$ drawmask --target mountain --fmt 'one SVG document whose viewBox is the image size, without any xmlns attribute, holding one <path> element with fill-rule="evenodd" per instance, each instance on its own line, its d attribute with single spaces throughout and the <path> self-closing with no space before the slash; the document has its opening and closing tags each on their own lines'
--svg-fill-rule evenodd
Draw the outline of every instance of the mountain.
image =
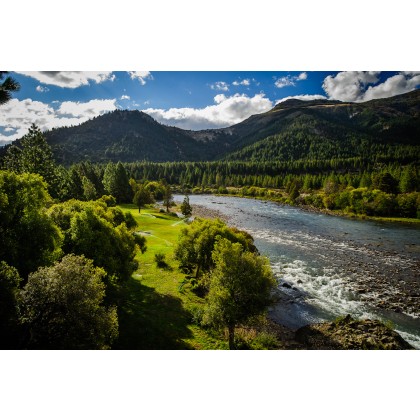
<svg viewBox="0 0 420 420">
<path fill-rule="evenodd" d="M 420 135 L 420 91 L 418 90 L 403 95 L 361 103 L 350 103 L 321 100 L 311 101 L 289 100 L 279 104 L 266 114 L 266 120 L 262 125 L 261 131 L 270 135 L 256 141 L 257 131 L 241 138 L 236 151 L 224 157 L 229 160 L 250 161 L 260 161 L 275 160 L 286 161 L 302 159 L 322 160 L 335 158 L 346 159 L 355 157 L 368 159 L 379 156 L 384 159 L 413 161 L 418 160 L 420 153 L 419 143 Z M 249 123 L 250 118 L 242 124 Z"/>
<path fill-rule="evenodd" d="M 300 159 L 323 159 L 380 156 L 387 156 L 410 161 L 418 159 L 420 131 L 420 89 L 406 94 L 362 103 L 353 103 L 325 100 L 302 101 L 297 99 L 290 99 L 278 104 L 268 112 L 252 116 L 240 123 L 226 128 L 191 131 L 163 125 L 141 111 L 115 111 L 92 119 L 78 126 L 59 128 L 46 132 L 45 137 L 52 148 L 58 162 L 66 164 L 87 160 L 94 162 L 119 161 L 128 162 L 145 160 L 158 162 L 173 161 L 200 161 L 224 159 L 246 161 L 286 161 Z"/>
</svg>

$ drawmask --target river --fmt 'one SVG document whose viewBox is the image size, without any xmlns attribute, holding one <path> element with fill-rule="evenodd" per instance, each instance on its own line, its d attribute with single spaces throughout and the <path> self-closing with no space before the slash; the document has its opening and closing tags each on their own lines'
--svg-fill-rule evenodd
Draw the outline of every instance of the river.
<svg viewBox="0 0 420 420">
<path fill-rule="evenodd" d="M 223 197 L 207 195 L 190 195 L 190 204 L 201 206 L 220 213 L 231 225 L 247 231 L 254 237 L 255 243 L 261 254 L 267 256 L 279 283 L 278 289 L 279 303 L 269 309 L 269 316 L 277 322 L 294 329 L 309 323 L 331 320 L 341 315 L 350 314 L 357 318 L 379 319 L 388 323 L 416 348 L 420 349 L 420 226 L 355 220 L 305 211 L 301 209 L 260 200 L 234 197 Z M 174 200 L 182 202 L 184 196 L 176 195 Z"/>
</svg>

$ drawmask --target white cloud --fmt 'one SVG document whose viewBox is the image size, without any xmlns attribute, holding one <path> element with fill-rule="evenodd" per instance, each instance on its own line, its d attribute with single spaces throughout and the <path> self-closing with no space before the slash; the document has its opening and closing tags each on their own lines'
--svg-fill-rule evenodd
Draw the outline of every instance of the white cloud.
<svg viewBox="0 0 420 420">
<path fill-rule="evenodd" d="M 152 74 L 148 71 L 130 71 L 128 72 L 132 80 L 136 79 L 141 83 L 139 84 L 144 85 L 146 84 L 146 80 L 153 80 L 153 78 Z"/>
<path fill-rule="evenodd" d="M 289 99 L 297 99 L 301 100 L 306 101 L 321 99 L 327 99 L 327 97 L 323 95 L 316 95 L 318 94 L 312 95 L 308 94 L 304 94 L 302 95 L 288 96 L 276 101 L 276 105 Z"/>
<path fill-rule="evenodd" d="M 96 72 L 60 71 L 41 71 L 37 72 L 15 72 L 23 75 L 31 77 L 44 84 L 53 85 L 65 88 L 76 88 L 84 85 L 88 85 L 90 81 L 94 81 L 96 83 L 101 83 L 108 80 L 113 81 L 116 77 L 109 71 Z"/>
<path fill-rule="evenodd" d="M 56 109 L 45 103 L 28 99 L 23 100 L 13 99 L 2 106 L 2 111 L 0 114 L 0 127 L 3 127 L 4 132 L 14 132 L 10 135 L 6 135 L 0 134 L 0 145 L 4 145 L 16 139 L 20 138 L 27 133 L 29 127 L 33 123 L 39 126 L 41 130 L 47 130 L 56 127 L 75 125 L 81 124 L 89 119 L 107 112 L 116 109 L 116 100 L 92 100 L 86 103 L 76 102 L 64 102 Z"/>
<path fill-rule="evenodd" d="M 50 90 L 46 87 L 44 87 L 39 85 L 36 87 L 36 91 L 39 92 L 47 92 Z"/>
<path fill-rule="evenodd" d="M 302 80 L 306 80 L 307 78 L 307 73 L 305 72 L 300 73 L 297 77 L 298 82 L 299 81 Z"/>
<path fill-rule="evenodd" d="M 62 102 L 60 106 L 57 111 L 57 115 L 64 115 L 72 117 L 81 118 L 91 118 L 116 109 L 116 99 L 102 100 L 95 99 L 88 102 L 74 102 L 70 101 Z"/>
<path fill-rule="evenodd" d="M 279 78 L 274 83 L 277 88 L 281 88 L 289 86 L 295 86 L 298 81 L 306 80 L 307 78 L 307 74 L 306 72 L 302 72 L 297 76 L 290 76 L 290 75 Z"/>
<path fill-rule="evenodd" d="M 322 87 L 329 97 L 329 98 L 342 101 L 361 101 L 363 98 L 363 92 L 367 85 L 370 84 L 377 83 L 379 79 L 378 78 L 380 72 L 372 71 L 368 72 L 360 71 L 339 72 L 335 77 L 331 76 L 327 76 L 324 80 Z"/>
<path fill-rule="evenodd" d="M 120 99 L 121 100 L 130 100 L 130 96 L 126 95 L 122 95 Z"/>
<path fill-rule="evenodd" d="M 226 82 L 222 81 L 218 81 L 213 84 L 210 85 L 211 89 L 216 90 L 227 91 L 229 90 L 229 86 Z"/>
<path fill-rule="evenodd" d="M 249 86 L 250 84 L 250 79 L 244 79 L 240 81 L 235 81 L 232 83 L 234 86 L 238 86 L 242 85 L 245 86 Z"/>
<path fill-rule="evenodd" d="M 150 108 L 143 110 L 161 123 L 186 129 L 197 130 L 209 128 L 220 128 L 229 126 L 240 122 L 254 114 L 265 112 L 271 109 L 273 105 L 270 100 L 260 93 L 252 97 L 237 94 L 228 97 L 224 94 L 219 94 L 214 97 L 215 105 L 210 105 L 204 108 L 172 108 L 167 110 Z"/>
<path fill-rule="evenodd" d="M 366 91 L 363 96 L 363 101 L 368 101 L 366 100 L 385 98 L 409 92 L 416 89 L 416 86 L 420 85 L 420 73 L 413 73 L 406 77 L 402 74 L 395 75 L 387 79 L 384 83 L 374 86 L 370 86 Z"/>
<path fill-rule="evenodd" d="M 391 97 L 400 94 L 406 93 L 415 89 L 420 83 L 420 72 L 414 72 L 410 71 L 397 74 L 388 78 L 382 83 L 378 84 L 380 72 L 362 72 L 351 71 L 347 72 L 340 72 L 335 77 L 331 76 L 327 76 L 324 80 L 323 87 L 330 99 L 335 99 L 343 101 L 360 102 L 376 99 Z"/>
</svg>

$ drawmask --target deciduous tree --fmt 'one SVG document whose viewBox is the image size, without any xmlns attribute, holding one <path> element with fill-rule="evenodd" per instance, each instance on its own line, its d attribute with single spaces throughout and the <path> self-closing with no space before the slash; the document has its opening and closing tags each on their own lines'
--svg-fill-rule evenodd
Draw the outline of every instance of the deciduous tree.
<svg viewBox="0 0 420 420">
<path fill-rule="evenodd" d="M 21 276 L 25 278 L 30 272 L 35 271 L 38 267 L 51 264 L 60 256 L 62 236 L 58 228 L 46 213 L 46 207 L 51 199 L 47 191 L 45 183 L 39 175 L 25 173 L 20 175 L 12 172 L 0 171 L 0 259 L 17 268 Z"/>
<path fill-rule="evenodd" d="M 211 274 L 209 292 L 207 296 L 203 321 L 208 324 L 220 327 L 227 327 L 229 335 L 229 348 L 234 349 L 234 337 L 235 327 L 239 324 L 244 323 L 252 317 L 265 311 L 271 301 L 271 293 L 276 283 L 267 259 L 245 250 L 240 243 L 233 243 L 226 239 L 220 238 L 215 246 L 212 256 L 215 263 L 215 267 Z"/>
<path fill-rule="evenodd" d="M 21 293 L 20 306 L 21 322 L 29 328 L 30 335 L 27 347 L 37 349 L 107 349 L 118 336 L 118 321 L 116 307 L 104 307 L 105 286 L 102 280 L 106 274 L 103 269 L 95 267 L 92 261 L 82 256 L 67 255 L 52 267 L 42 268 L 29 276 L 28 282 Z"/>
</svg>

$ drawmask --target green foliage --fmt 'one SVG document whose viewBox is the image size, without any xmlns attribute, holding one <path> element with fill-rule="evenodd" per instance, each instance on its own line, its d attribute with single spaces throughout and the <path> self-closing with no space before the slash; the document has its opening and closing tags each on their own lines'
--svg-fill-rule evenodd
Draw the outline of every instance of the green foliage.
<svg viewBox="0 0 420 420">
<path fill-rule="evenodd" d="M 29 330 L 30 334 L 27 348 L 40 349 L 107 349 L 118 335 L 118 321 L 116 308 L 107 308 L 102 305 L 105 295 L 105 286 L 102 281 L 106 273 L 103 269 L 95 267 L 92 261 L 82 256 L 67 255 L 52 267 L 42 268 L 29 276 L 28 282 L 21 293 L 20 305 L 21 321 Z"/>
<path fill-rule="evenodd" d="M 218 327 L 227 327 L 229 331 L 229 337 L 230 349 L 234 348 L 234 330 L 236 325 L 246 322 L 249 318 L 263 312 L 271 302 L 271 293 L 276 283 L 267 259 L 249 251 L 245 251 L 240 243 L 233 243 L 226 239 L 220 238 L 215 246 L 212 256 L 216 266 L 212 272 L 209 291 L 206 301 L 205 311 L 203 319 L 204 323 Z"/>
<path fill-rule="evenodd" d="M 140 212 L 142 207 L 143 207 L 148 204 L 152 204 L 154 201 L 152 194 L 143 186 L 141 184 L 137 189 L 134 195 L 133 202 L 138 208 L 140 214 Z"/>
<path fill-rule="evenodd" d="M 192 212 L 192 207 L 190 204 L 189 197 L 187 194 L 184 198 L 183 203 L 182 202 L 180 209 L 181 209 L 181 213 L 185 216 L 183 217 L 187 217 L 191 216 Z"/>
<path fill-rule="evenodd" d="M 378 174 L 373 177 L 373 184 L 374 188 L 378 189 L 387 193 L 396 194 L 398 191 L 398 181 L 388 172 L 384 172 Z"/>
<path fill-rule="evenodd" d="M 106 193 L 111 195 L 116 198 L 117 203 L 122 203 L 131 201 L 132 194 L 130 186 L 128 177 L 124 167 L 120 161 L 116 165 L 110 162 L 106 167 L 104 172 L 103 179 L 103 184 L 105 188 Z"/>
<path fill-rule="evenodd" d="M 146 237 L 136 233 L 133 234 L 136 245 L 138 245 L 139 248 L 142 254 L 143 254 L 147 251 L 147 247 L 146 242 L 147 242 Z"/>
<path fill-rule="evenodd" d="M 48 190 L 53 197 L 59 197 L 61 193 L 61 187 L 63 182 L 62 178 L 63 172 L 56 166 L 51 147 L 47 143 L 40 129 L 33 123 L 28 132 L 20 141 L 20 146 L 14 145 L 8 148 L 3 161 L 3 167 L 8 170 L 18 173 L 32 173 L 41 175 L 48 185 Z"/>
<path fill-rule="evenodd" d="M 219 238 L 224 238 L 228 239 L 232 242 L 239 242 L 245 250 L 256 251 L 251 235 L 235 228 L 229 228 L 226 224 L 219 220 L 215 220 L 195 219 L 191 225 L 182 229 L 180 237 L 174 251 L 175 258 L 179 261 L 181 268 L 190 273 L 195 268 L 197 278 L 204 272 L 211 270 L 214 266 L 212 255 L 216 242 Z"/>
<path fill-rule="evenodd" d="M 157 266 L 157 267 L 162 268 L 163 268 L 167 267 L 167 263 L 165 260 L 165 254 L 161 253 L 155 253 L 154 259 Z"/>
<path fill-rule="evenodd" d="M 135 260 L 136 244 L 135 236 L 129 231 L 126 222 L 131 226 L 136 223 L 132 216 L 124 214 L 118 207 L 107 207 L 103 200 L 85 202 L 74 200 L 52 206 L 48 212 L 51 218 L 60 228 L 64 234 L 63 249 L 65 253 L 72 253 L 85 256 L 93 260 L 94 264 L 105 269 L 109 276 L 116 276 L 120 281 L 127 278 L 138 268 Z"/>
<path fill-rule="evenodd" d="M 3 80 L 3 79 L 8 72 L 4 71 L 0 71 L 0 105 L 2 105 L 8 102 L 12 97 L 11 93 L 16 92 L 20 90 L 20 87 L 19 83 L 15 81 L 12 77 L 8 76 L 6 77 L 4 81 Z"/>
<path fill-rule="evenodd" d="M 418 188 L 420 179 L 419 178 L 418 173 L 414 165 L 409 165 L 404 168 L 401 174 L 399 185 L 400 190 L 402 193 L 406 193 L 414 191 L 420 191 L 416 188 Z"/>
<path fill-rule="evenodd" d="M 22 280 L 19 275 L 18 271 L 14 267 L 10 267 L 6 262 L 0 260 L 0 338 L 0 348 L 16 348 L 17 340 L 16 334 L 18 329 L 18 324 L 17 303 L 19 290 L 19 286 Z"/>
<path fill-rule="evenodd" d="M 0 171 L 0 259 L 17 268 L 21 276 L 25 278 L 30 273 L 42 265 L 49 265 L 59 257 L 61 252 L 60 248 L 62 237 L 59 230 L 46 213 L 46 207 L 51 199 L 46 189 L 46 184 L 39 175 L 25 173 L 19 175 L 12 172 Z"/>
<path fill-rule="evenodd" d="M 92 200 L 96 199 L 97 195 L 97 193 L 96 189 L 94 185 L 87 177 L 83 176 L 82 181 L 83 193 L 83 197 L 87 200 Z"/>
<path fill-rule="evenodd" d="M 159 182 L 155 181 L 150 181 L 145 184 L 145 188 L 150 192 L 155 200 L 164 200 L 166 186 Z"/>
<path fill-rule="evenodd" d="M 117 203 L 116 203 L 116 198 L 110 195 L 104 195 L 99 199 L 102 201 L 108 206 L 106 207 L 115 207 Z M 76 198 L 75 196 L 74 198 Z"/>
<path fill-rule="evenodd" d="M 173 196 L 171 188 L 169 185 L 165 185 L 164 187 L 163 200 L 163 204 L 166 208 L 167 212 L 169 212 L 169 208 L 175 204 L 173 200 Z"/>
</svg>

